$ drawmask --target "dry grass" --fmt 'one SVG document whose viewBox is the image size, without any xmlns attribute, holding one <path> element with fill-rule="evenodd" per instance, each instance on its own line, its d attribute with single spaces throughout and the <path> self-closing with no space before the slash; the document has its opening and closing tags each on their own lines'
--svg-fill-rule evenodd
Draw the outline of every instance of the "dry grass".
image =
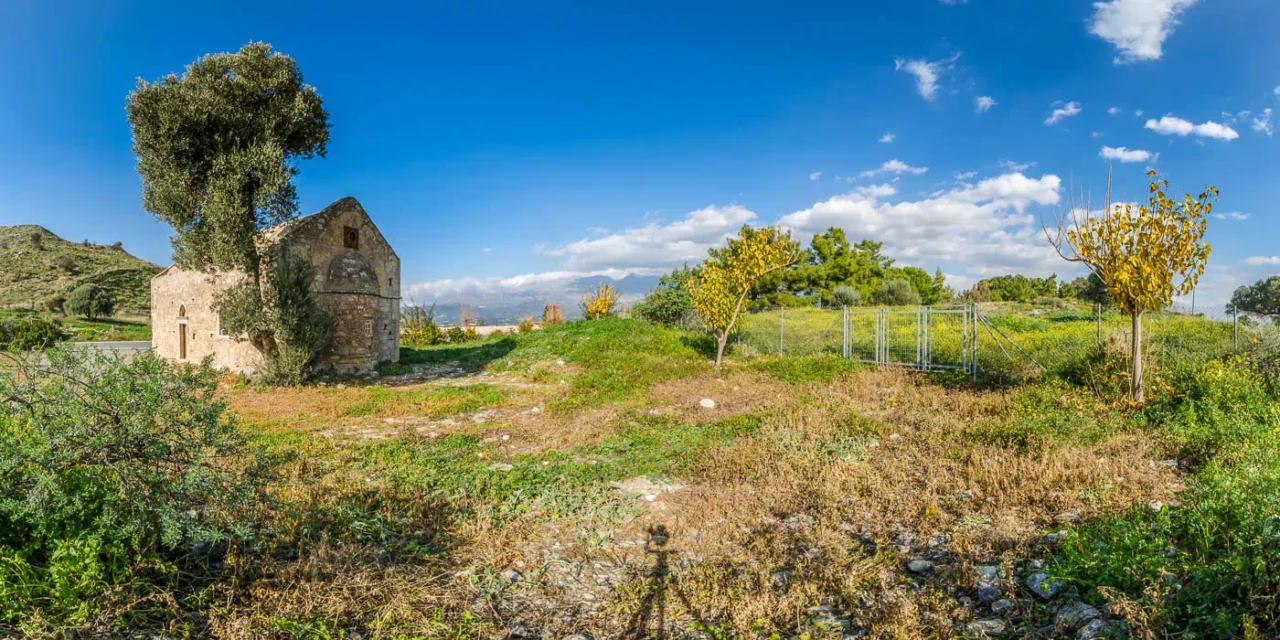
<svg viewBox="0 0 1280 640">
<path fill-rule="evenodd" d="M 295 544 L 265 566 L 239 568 L 245 581 L 228 592 L 229 603 L 213 631 L 221 637 L 256 637 L 302 623 L 431 637 L 491 636 L 521 622 L 548 635 L 582 629 L 610 638 L 645 624 L 652 634 L 658 606 L 669 627 L 687 632 L 695 621 L 741 633 L 775 630 L 830 632 L 813 626 L 811 607 L 830 604 L 877 637 L 948 637 L 968 612 L 957 599 L 973 582 L 971 567 L 980 562 L 1024 563 L 1045 553 L 1042 535 L 1057 528 L 1055 515 L 1072 512 L 1085 519 L 1149 500 L 1173 501 L 1180 479 L 1162 466 L 1150 440 L 1123 428 L 1123 419 L 1077 390 L 1044 389 L 1030 402 L 1024 393 L 942 388 L 929 378 L 888 371 L 864 371 L 819 384 L 787 384 L 756 372 L 739 370 L 656 384 L 641 401 L 558 413 L 541 409 L 565 387 L 537 372 L 492 404 L 432 417 L 443 405 L 384 397 L 369 414 L 354 419 L 349 413 L 384 391 L 362 388 L 273 391 L 229 390 L 231 404 L 248 422 L 263 422 L 272 437 L 302 437 L 304 452 L 273 491 L 280 504 L 275 523 Z M 651 467 L 667 447 L 689 447 L 687 459 L 666 467 L 685 488 L 645 499 L 608 492 L 607 479 Z M 395 532 L 377 542 L 352 540 L 350 516 L 329 515 L 344 509 L 380 515 Z M 383 444 L 316 439 L 314 433 L 352 422 L 386 432 Z M 635 425 L 654 418 L 672 434 L 635 451 L 626 439 Z M 474 448 L 416 459 L 447 445 L 421 435 L 422 423 L 451 436 L 475 438 Z M 907 576 L 902 563 L 921 554 L 939 559 L 929 577 Z M 439 465 L 465 462 L 466 481 L 445 491 Z M 522 469 L 557 464 L 558 475 L 523 486 Z M 370 464 L 370 447 L 404 447 L 402 458 Z M 435 383 L 392 389 L 408 399 L 443 387 Z M 659 525 L 669 534 L 665 547 L 644 543 Z M 1085 428 L 1057 432 L 1046 414 Z M 516 471 L 476 470 L 494 461 L 512 464 Z M 697 406 L 704 396 L 717 401 L 714 411 Z M 515 584 L 501 576 L 508 569 L 522 573 Z M 787 585 L 774 584 L 778 571 L 789 571 Z M 513 516 L 511 504 L 528 506 Z M 748 424 L 735 432 L 720 426 Z"/>
</svg>

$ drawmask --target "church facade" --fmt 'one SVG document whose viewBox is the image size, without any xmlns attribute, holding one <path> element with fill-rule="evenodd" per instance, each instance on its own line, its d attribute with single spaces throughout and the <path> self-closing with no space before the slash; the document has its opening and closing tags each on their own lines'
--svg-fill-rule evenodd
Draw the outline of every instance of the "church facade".
<svg viewBox="0 0 1280 640">
<path fill-rule="evenodd" d="M 368 371 L 381 362 L 399 359 L 400 259 L 357 200 L 347 196 L 316 213 L 263 231 L 260 244 L 282 255 L 306 257 L 317 269 L 312 285 L 318 304 L 335 318 L 336 328 L 330 347 L 322 357 L 320 367 L 340 373 Z M 152 347 L 159 355 L 175 361 L 197 363 L 209 356 L 216 367 L 250 374 L 261 365 L 263 355 L 245 339 L 227 333 L 213 305 L 216 294 L 248 278 L 244 272 L 211 273 L 182 270 L 174 264 L 155 276 L 151 282 Z"/>
</svg>

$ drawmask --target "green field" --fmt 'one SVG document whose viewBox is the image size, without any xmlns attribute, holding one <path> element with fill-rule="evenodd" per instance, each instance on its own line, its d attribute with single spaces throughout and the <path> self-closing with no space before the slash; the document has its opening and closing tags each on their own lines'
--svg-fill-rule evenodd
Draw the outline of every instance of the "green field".
<svg viewBox="0 0 1280 640">
<path fill-rule="evenodd" d="M 59 325 L 66 340 L 76 342 L 150 341 L 151 337 L 151 328 L 147 318 L 110 318 L 90 320 L 78 317 L 16 309 L 0 309 L 0 321 L 12 318 L 38 317 L 54 321 Z"/>
<path fill-rule="evenodd" d="M 1159 313 L 1150 317 L 1150 402 L 1136 409 L 1125 402 L 1124 318 L 1105 317 L 1101 348 L 1088 310 L 999 305 L 984 308 L 985 317 L 1049 370 L 1005 355 L 983 331 L 978 378 L 883 369 L 840 359 L 839 312 L 787 309 L 782 358 L 751 342 L 777 340 L 778 315 L 752 314 L 724 369 L 713 368 L 710 338 L 616 317 L 428 349 L 408 349 L 376 379 L 349 379 L 296 388 L 265 388 L 227 377 L 217 391 L 254 447 L 244 454 L 268 468 L 243 541 L 209 547 L 189 543 L 133 561 L 95 550 L 92 535 L 57 544 L 80 551 L 56 556 L 27 553 L 0 527 L 0 631 L 41 635 L 149 630 L 171 636 L 234 638 L 365 638 L 657 637 L 720 638 L 932 638 L 975 637 L 998 622 L 1007 637 L 1074 636 L 1077 622 L 1062 620 L 1061 609 L 1091 605 L 1108 637 L 1270 637 L 1280 630 L 1277 525 L 1280 514 L 1280 378 L 1267 334 L 1250 330 L 1236 350 L 1229 324 Z M 1061 583 L 1057 595 L 1042 599 L 1027 587 L 1040 570 Z M 832 317 L 837 321 L 836 356 L 829 351 Z"/>
</svg>

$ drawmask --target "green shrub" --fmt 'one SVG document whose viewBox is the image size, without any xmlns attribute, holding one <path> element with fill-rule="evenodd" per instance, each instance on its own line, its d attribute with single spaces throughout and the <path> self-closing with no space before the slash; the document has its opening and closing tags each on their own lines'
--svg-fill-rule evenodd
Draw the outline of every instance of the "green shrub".
<svg viewBox="0 0 1280 640">
<path fill-rule="evenodd" d="M 6 322 L 0 332 L 0 342 L 6 345 L 11 351 L 21 351 L 42 350 L 52 346 L 63 338 L 60 328 L 54 322 L 37 317 L 29 317 Z"/>
<path fill-rule="evenodd" d="M 56 264 L 57 268 L 69 274 L 74 274 L 76 271 L 76 265 L 74 259 L 70 256 L 63 256 L 57 259 Z"/>
<path fill-rule="evenodd" d="M 217 374 L 206 367 L 172 367 L 148 351 L 129 360 L 91 350 L 55 350 L 47 353 L 48 366 L 17 357 L 0 375 L 0 509 L 0 623 L 36 620 L 72 625 L 96 617 L 94 609 L 119 596 L 122 585 L 142 599 L 148 581 L 173 580 L 174 570 L 162 568 L 193 544 L 248 538 L 250 531 L 248 514 L 257 507 L 262 468 L 216 395 Z"/>
<path fill-rule="evenodd" d="M 919 305 L 921 300 L 919 295 L 907 280 L 896 279 L 884 282 L 876 291 L 875 299 L 878 304 L 888 306 L 910 306 Z"/>
<path fill-rule="evenodd" d="M 67 299 L 65 295 L 59 294 L 55 294 L 45 299 L 43 303 L 46 310 L 52 313 L 64 313 L 64 307 Z"/>
<path fill-rule="evenodd" d="M 422 347 L 442 343 L 445 338 L 444 333 L 435 321 L 435 303 L 429 307 L 411 306 L 403 308 L 401 315 L 401 338 L 404 345 L 412 347 Z"/>
<path fill-rule="evenodd" d="M 693 269 L 682 267 L 662 276 L 655 288 L 646 294 L 643 300 L 632 307 L 632 315 L 653 323 L 668 326 L 675 326 L 684 323 L 686 319 L 696 315 L 689 292 L 689 284 L 695 273 Z"/>
<path fill-rule="evenodd" d="M 832 291 L 831 300 L 832 304 L 836 306 L 859 306 L 862 302 L 861 292 L 857 289 L 851 286 L 845 285 L 839 285 Z"/>
<path fill-rule="evenodd" d="M 114 303 L 109 293 L 103 289 L 93 284 L 83 284 L 72 291 L 65 302 L 64 307 L 67 313 L 81 316 L 90 320 L 103 317 L 110 317 L 114 312 Z"/>
</svg>

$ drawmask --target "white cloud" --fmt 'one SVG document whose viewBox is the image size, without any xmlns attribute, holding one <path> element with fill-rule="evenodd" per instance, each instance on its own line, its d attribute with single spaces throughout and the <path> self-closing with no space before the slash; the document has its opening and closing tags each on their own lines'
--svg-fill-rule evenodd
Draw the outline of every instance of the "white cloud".
<svg viewBox="0 0 1280 640">
<path fill-rule="evenodd" d="M 814 171 L 809 174 L 809 181 L 817 181 L 821 176 L 823 172 L 821 171 Z"/>
<path fill-rule="evenodd" d="M 1251 215 L 1247 213 L 1235 212 L 1225 212 L 1223 213 L 1217 213 L 1213 214 L 1215 218 L 1222 220 L 1235 220 L 1240 221 L 1247 220 Z"/>
<path fill-rule="evenodd" d="M 975 111 L 977 113 L 983 113 L 989 110 L 998 104 L 992 97 L 986 96 L 981 96 L 974 99 Z"/>
<path fill-rule="evenodd" d="M 956 60 L 960 57 L 960 52 L 950 59 L 930 62 L 922 59 L 911 59 L 895 58 L 895 70 L 908 73 L 916 77 L 918 93 L 927 101 L 935 101 L 940 77 L 952 68 Z"/>
<path fill-rule="evenodd" d="M 1143 110 L 1135 110 L 1134 114 L 1136 118 L 1137 117 L 1141 117 L 1145 114 Z"/>
<path fill-rule="evenodd" d="M 965 4 L 969 1 L 967 0 L 939 0 L 940 4 L 951 6 L 955 6 Z"/>
<path fill-rule="evenodd" d="M 879 142 L 887 144 L 893 142 L 896 136 L 893 132 L 887 132 L 879 138 Z"/>
<path fill-rule="evenodd" d="M 958 172 L 954 174 L 955 180 L 963 182 L 969 180 L 977 176 L 977 172 L 973 171 L 969 171 L 967 172 Z"/>
<path fill-rule="evenodd" d="M 1003 170 L 1016 173 L 1021 173 L 1037 166 L 1036 162 L 1019 163 L 1008 159 L 998 161 L 998 166 Z"/>
<path fill-rule="evenodd" d="M 492 251 L 492 248 L 490 247 L 484 247 L 482 250 L 483 253 L 488 253 Z"/>
<path fill-rule="evenodd" d="M 1081 112 L 1081 105 L 1077 102 L 1072 101 L 1059 108 L 1054 109 L 1051 114 L 1043 123 L 1047 126 L 1051 126 L 1059 122 L 1066 117 L 1071 117 L 1077 115 Z"/>
<path fill-rule="evenodd" d="M 1239 134 L 1229 126 L 1210 121 L 1197 125 L 1183 119 L 1170 115 L 1165 115 L 1160 120 L 1148 119 L 1144 127 L 1163 135 L 1176 135 L 1184 137 L 1188 135 L 1192 135 L 1230 141 L 1238 138 Z"/>
<path fill-rule="evenodd" d="M 1280 256 L 1251 256 L 1241 260 L 1241 263 L 1248 266 L 1257 266 L 1280 265 Z"/>
<path fill-rule="evenodd" d="M 1046 244 L 1035 217 L 1027 210 L 1034 205 L 1056 205 L 1060 199 L 1061 180 L 1051 174 L 1035 179 L 1016 172 L 979 181 L 976 185 L 962 184 L 919 201 L 886 202 L 886 198 L 896 193 L 891 184 L 842 194 L 782 217 L 779 224 L 797 231 L 801 237 L 835 226 L 843 228 L 853 237 L 873 238 L 886 243 L 886 253 L 909 265 L 948 262 L 966 264 L 972 274 L 1047 272 L 1061 268 L 1060 260 Z"/>
<path fill-rule="evenodd" d="M 1113 106 L 1108 109 L 1108 114 L 1113 115 L 1119 115 L 1122 111 L 1121 107 Z"/>
<path fill-rule="evenodd" d="M 1263 133 L 1268 137 L 1272 137 L 1274 132 L 1273 125 L 1271 124 L 1272 112 L 1272 108 L 1265 108 L 1252 122 L 1252 129 L 1257 132 Z"/>
<path fill-rule="evenodd" d="M 1131 150 L 1124 147 L 1117 147 L 1103 146 L 1099 155 L 1105 159 L 1112 160 L 1116 160 L 1122 163 L 1145 162 L 1151 159 L 1153 154 L 1145 150 Z"/>
<path fill-rule="evenodd" d="M 1119 52 L 1113 63 L 1118 64 L 1157 60 L 1161 58 L 1163 42 L 1171 35 L 1181 13 L 1195 4 L 1197 0 L 1110 0 L 1093 4 L 1095 11 L 1089 26 L 1090 32 L 1115 46 Z"/>
<path fill-rule="evenodd" d="M 886 173 L 898 174 L 907 173 L 914 175 L 921 175 L 928 171 L 928 167 L 913 167 L 897 159 L 892 159 L 885 162 L 877 169 L 864 171 L 858 175 L 858 179 L 863 179 L 872 177 Z"/>
<path fill-rule="evenodd" d="M 667 224 L 652 223 L 596 238 L 579 240 L 553 249 L 544 249 L 540 252 L 549 256 L 564 258 L 567 271 L 593 271 L 606 268 L 618 269 L 671 266 L 699 262 L 705 258 L 709 248 L 717 245 L 743 225 L 754 222 L 757 217 L 755 213 L 739 205 L 732 205 L 723 207 L 712 206 L 688 213 L 683 219 Z"/>
</svg>

